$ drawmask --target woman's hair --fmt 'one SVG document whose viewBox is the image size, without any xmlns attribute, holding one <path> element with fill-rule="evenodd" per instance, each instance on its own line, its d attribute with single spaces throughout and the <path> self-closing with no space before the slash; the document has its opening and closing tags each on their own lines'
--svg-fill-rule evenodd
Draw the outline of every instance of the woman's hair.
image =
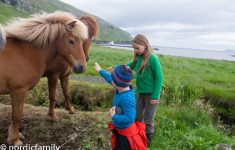
<svg viewBox="0 0 235 150">
<path fill-rule="evenodd" d="M 147 39 L 144 35 L 140 34 L 137 34 L 133 40 L 132 41 L 132 45 L 133 43 L 144 46 L 146 47 L 144 52 L 142 56 L 142 61 L 141 66 L 140 66 L 138 71 L 144 72 L 143 71 L 148 64 L 149 60 L 150 57 L 152 52 L 152 48 L 151 48 L 149 43 Z M 134 65 L 136 65 L 138 57 L 138 54 L 135 54 L 134 57 Z"/>
</svg>

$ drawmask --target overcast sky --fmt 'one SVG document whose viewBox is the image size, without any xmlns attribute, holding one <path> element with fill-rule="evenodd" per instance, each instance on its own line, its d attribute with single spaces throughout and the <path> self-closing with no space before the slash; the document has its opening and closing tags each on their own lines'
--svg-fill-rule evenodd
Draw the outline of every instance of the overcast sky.
<svg viewBox="0 0 235 150">
<path fill-rule="evenodd" d="M 194 48 L 214 50 L 235 49 L 235 0 L 138 0 L 66 0 L 60 0 L 70 4 L 82 10 L 100 17 L 112 24 L 121 28 L 129 32 L 133 37 L 138 33 L 145 34 L 152 45 L 161 46 L 168 46 L 179 47 Z"/>
</svg>

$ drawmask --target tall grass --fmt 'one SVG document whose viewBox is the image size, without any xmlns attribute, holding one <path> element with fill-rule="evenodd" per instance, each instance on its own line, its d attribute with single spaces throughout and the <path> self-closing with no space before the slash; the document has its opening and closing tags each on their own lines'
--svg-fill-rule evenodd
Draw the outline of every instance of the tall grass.
<svg viewBox="0 0 235 150">
<path fill-rule="evenodd" d="M 212 123 L 212 119 L 209 110 L 200 106 L 190 107 L 183 106 L 177 105 L 160 105 L 160 106 L 157 112 L 156 123 L 157 128 L 156 135 L 150 149 L 156 150 L 154 149 L 163 150 L 170 149 L 179 150 L 177 149 L 184 150 L 214 150 L 217 144 L 226 143 L 231 145 L 235 148 L 235 138 L 229 137 L 223 132 L 222 132 Z"/>
</svg>

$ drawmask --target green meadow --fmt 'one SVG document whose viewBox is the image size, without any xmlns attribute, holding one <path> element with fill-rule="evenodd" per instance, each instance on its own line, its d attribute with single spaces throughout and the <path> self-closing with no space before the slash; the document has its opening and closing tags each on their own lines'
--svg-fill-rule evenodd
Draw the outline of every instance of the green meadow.
<svg viewBox="0 0 235 150">
<path fill-rule="evenodd" d="M 213 60 L 201 59 L 186 58 L 169 56 L 158 55 L 161 62 L 162 67 L 164 76 L 164 84 L 162 96 L 162 103 L 169 104 L 175 104 L 190 105 L 196 100 L 201 100 L 208 103 L 212 104 L 218 113 L 229 118 L 231 122 L 235 120 L 235 62 Z M 109 48 L 95 46 L 91 46 L 90 59 L 88 63 L 88 68 L 85 75 L 94 76 L 98 76 L 98 74 L 94 71 L 93 66 L 96 61 L 105 69 L 110 66 L 114 66 L 120 64 L 125 64 L 133 59 L 133 53 L 130 51 L 116 50 Z M 132 82 L 135 84 L 135 81 Z"/>
<path fill-rule="evenodd" d="M 220 143 L 226 143 L 231 145 L 235 149 L 235 127 L 234 123 L 235 117 L 235 62 L 200 59 L 185 58 L 161 55 L 157 55 L 161 61 L 164 77 L 164 84 L 160 102 L 155 120 L 156 126 L 156 134 L 150 149 L 165 150 L 214 150 L 216 145 Z M 90 81 L 84 81 L 70 80 L 70 85 L 69 87 L 71 100 L 77 112 L 75 115 L 70 116 L 61 109 L 56 109 L 60 116 L 61 121 L 55 124 L 49 123 L 45 118 L 49 103 L 48 96 L 47 82 L 44 77 L 39 83 L 28 95 L 25 102 L 32 105 L 25 107 L 25 115 L 23 123 L 24 128 L 23 133 L 29 139 L 28 143 L 38 142 L 42 144 L 54 143 L 61 144 L 68 139 L 70 133 L 74 133 L 74 129 L 78 127 L 81 130 L 90 124 L 104 116 L 111 106 L 112 98 L 114 94 L 112 87 L 105 83 L 94 83 Z M 95 62 L 99 63 L 103 69 L 120 64 L 125 64 L 133 59 L 133 52 L 131 51 L 101 47 L 94 44 L 90 50 L 90 58 L 86 72 L 78 76 L 83 77 L 99 78 L 99 74 L 95 72 L 93 67 Z M 73 142 L 69 143 L 67 146 L 74 149 L 78 148 L 83 149 L 109 149 L 109 136 L 107 124 L 110 120 L 110 116 L 106 116 L 104 120 L 92 127 L 93 132 L 83 134 Z M 0 122 L 1 130 L 5 132 L 0 133 L 0 144 L 7 136 L 7 128 L 6 124 L 9 124 L 9 116 L 5 115 Z M 63 95 L 60 87 L 58 84 L 57 95 L 57 107 L 63 107 Z M 10 104 L 10 96 L 0 96 L 0 102 L 3 104 Z M 0 109 L 6 110 L 10 111 L 9 105 L 2 105 Z M 36 117 L 30 113 L 33 110 L 38 113 Z M 71 77 L 76 77 L 76 74 L 72 74 Z M 54 134 L 59 141 L 54 139 Z M 135 80 L 131 83 L 135 86 Z M 35 138 L 30 139 L 31 135 Z M 36 126 L 35 130 L 32 126 Z"/>
<path fill-rule="evenodd" d="M 164 149 L 214 149 L 216 144 L 221 143 L 227 143 L 235 146 L 235 140 L 234 136 L 228 135 L 235 130 L 234 126 L 235 116 L 235 62 L 212 60 L 187 58 L 168 56 L 158 55 L 162 65 L 164 77 L 164 82 L 162 95 L 156 118 L 156 122 L 157 130 L 156 137 L 151 148 Z M 114 66 L 120 64 L 125 64 L 133 59 L 133 52 L 102 47 L 92 46 L 90 54 L 90 60 L 88 63 L 88 69 L 84 75 L 97 76 L 93 68 L 94 63 L 97 62 L 105 69 L 110 66 Z M 223 120 L 231 125 L 229 132 L 221 123 L 221 115 Z M 135 85 L 135 79 L 132 84 Z"/>
</svg>

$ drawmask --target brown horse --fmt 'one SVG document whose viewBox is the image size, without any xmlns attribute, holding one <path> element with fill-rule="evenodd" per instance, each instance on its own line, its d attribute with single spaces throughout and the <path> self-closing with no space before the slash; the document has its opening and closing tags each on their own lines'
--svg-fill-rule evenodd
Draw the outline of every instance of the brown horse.
<svg viewBox="0 0 235 150">
<path fill-rule="evenodd" d="M 19 19 L 5 27 L 4 30 L 1 26 L 0 35 L 0 46 L 1 51 L 0 56 L 0 94 L 11 94 L 12 114 L 12 121 L 8 131 L 8 144 L 20 145 L 23 144 L 20 139 L 19 127 L 23 113 L 24 102 L 27 92 L 35 86 L 50 65 L 57 57 L 59 55 L 65 59 L 73 68 L 75 72 L 83 72 L 86 68 L 86 59 L 83 48 L 84 39 L 85 41 L 88 36 L 88 28 L 84 23 L 78 20 L 71 14 L 63 12 L 55 12 L 55 13 L 36 16 L 28 19 Z"/>
<path fill-rule="evenodd" d="M 71 64 L 68 63 L 62 56 L 58 55 L 56 59 L 50 64 L 46 70 L 46 71 L 43 76 L 47 77 L 48 78 L 49 98 L 50 100 L 49 113 L 48 113 L 51 119 L 56 121 L 58 119 L 54 111 L 54 107 L 56 94 L 56 89 L 58 80 L 60 80 L 61 85 L 63 92 L 64 97 L 65 107 L 69 112 L 70 114 L 74 114 L 74 110 L 71 106 L 68 90 L 69 74 L 70 76 L 71 70 Z M 98 35 L 98 24 L 95 18 L 91 16 L 83 16 L 79 19 L 88 26 L 89 36 L 87 37 L 89 38 L 84 41 L 83 46 L 84 52 L 86 56 L 86 61 L 88 61 L 89 57 L 89 50 L 92 38 Z M 77 72 L 83 73 L 83 70 Z"/>
</svg>

